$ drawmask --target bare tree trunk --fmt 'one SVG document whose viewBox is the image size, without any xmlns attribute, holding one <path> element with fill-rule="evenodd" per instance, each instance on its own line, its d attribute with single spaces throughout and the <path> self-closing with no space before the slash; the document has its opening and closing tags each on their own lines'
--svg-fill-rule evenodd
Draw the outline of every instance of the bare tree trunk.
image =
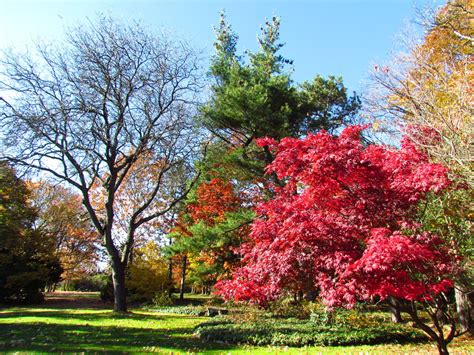
<svg viewBox="0 0 474 355">
<path fill-rule="evenodd" d="M 185 279 L 186 275 L 187 260 L 187 256 L 183 254 L 182 261 L 181 279 L 180 286 L 180 300 L 183 300 L 184 298 Z"/>
<path fill-rule="evenodd" d="M 437 345 L 438 349 L 440 355 L 449 355 L 448 348 L 447 350 L 447 346 L 443 341 L 442 343 L 438 343 Z"/>
<path fill-rule="evenodd" d="M 172 259 L 170 256 L 169 260 L 168 269 L 168 274 L 167 276 L 169 285 L 168 292 L 169 297 L 171 298 L 173 290 L 173 278 L 172 280 L 173 273 L 173 266 Z"/>
<path fill-rule="evenodd" d="M 112 274 L 114 294 L 114 312 L 126 313 L 127 311 L 126 295 L 125 278 L 125 265 L 119 260 L 112 260 Z"/>
<path fill-rule="evenodd" d="M 400 306 L 401 306 L 399 301 L 395 298 L 393 297 L 389 297 L 388 302 L 389 300 L 389 306 L 391 315 L 391 319 L 393 323 L 401 323 L 403 320 L 401 315 Z"/>
<path fill-rule="evenodd" d="M 468 332 L 468 331 L 472 333 L 474 330 L 473 324 L 471 316 L 471 307 L 468 295 L 465 288 L 462 284 L 456 283 L 454 290 L 455 290 L 456 308 L 459 318 L 461 332 Z"/>
</svg>

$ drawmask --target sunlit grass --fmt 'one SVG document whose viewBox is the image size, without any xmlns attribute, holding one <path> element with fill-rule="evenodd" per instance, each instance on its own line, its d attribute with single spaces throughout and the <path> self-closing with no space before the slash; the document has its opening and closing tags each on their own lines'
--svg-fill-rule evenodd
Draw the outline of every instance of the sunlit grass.
<svg viewBox="0 0 474 355">
<path fill-rule="evenodd" d="M 165 314 L 137 309 L 126 315 L 118 315 L 109 310 L 95 309 L 63 309 L 32 307 L 20 307 L 0 310 L 0 352 L 10 351 L 27 352 L 102 352 L 129 352 L 136 353 L 143 352 L 176 353 L 237 354 L 347 354 L 369 353 L 374 354 L 401 353 L 436 353 L 436 349 L 432 344 L 388 345 L 342 347 L 308 347 L 304 348 L 268 347 L 257 347 L 230 345 L 222 343 L 206 343 L 195 337 L 193 327 L 209 318 L 183 315 Z M 455 342 L 449 349 L 454 353 L 471 353 L 474 349 L 474 341 L 464 338 Z"/>
</svg>

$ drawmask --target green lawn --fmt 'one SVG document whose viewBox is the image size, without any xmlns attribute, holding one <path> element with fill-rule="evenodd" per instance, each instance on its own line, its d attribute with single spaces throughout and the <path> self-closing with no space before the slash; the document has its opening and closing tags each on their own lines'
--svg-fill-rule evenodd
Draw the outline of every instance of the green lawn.
<svg viewBox="0 0 474 355">
<path fill-rule="evenodd" d="M 56 308 L 52 307 L 33 307 L 9 308 L 0 310 L 0 352 L 12 351 L 19 352 L 69 352 L 73 351 L 98 352 L 149 352 L 174 353 L 239 354 L 273 354 L 277 353 L 294 354 L 313 354 L 322 353 L 326 354 L 367 352 L 381 354 L 397 352 L 402 353 L 428 352 L 436 353 L 435 348 L 429 344 L 423 345 L 406 345 L 342 347 L 317 347 L 294 349 L 282 347 L 256 347 L 234 346 L 221 343 L 206 343 L 193 336 L 193 327 L 210 318 L 168 314 L 160 314 L 152 311 L 134 310 L 130 315 L 117 315 L 108 310 L 86 308 L 82 309 Z M 473 340 L 459 340 L 451 347 L 452 351 L 468 353 L 474 351 Z"/>
</svg>

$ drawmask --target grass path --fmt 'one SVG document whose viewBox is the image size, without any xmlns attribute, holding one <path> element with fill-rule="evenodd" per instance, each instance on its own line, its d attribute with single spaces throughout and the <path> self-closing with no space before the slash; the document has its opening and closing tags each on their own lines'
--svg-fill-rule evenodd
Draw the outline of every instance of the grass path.
<svg viewBox="0 0 474 355">
<path fill-rule="evenodd" d="M 126 315 L 117 315 L 110 311 L 102 308 L 95 295 L 76 297 L 72 295 L 58 295 L 68 299 L 68 302 L 60 301 L 61 297 L 50 297 L 42 307 L 32 307 L 10 308 L 0 310 L 0 352 L 95 352 L 120 353 L 124 352 L 141 353 L 155 352 L 169 354 L 185 353 L 234 354 L 334 354 L 349 353 L 356 354 L 369 352 L 375 354 L 402 353 L 413 354 L 436 353 L 436 349 L 429 344 L 423 345 L 399 345 L 343 347 L 318 347 L 295 349 L 283 348 L 234 346 L 221 343 L 205 343 L 193 335 L 193 327 L 209 318 L 167 314 L 160 314 L 150 311 L 136 310 Z M 451 348 L 452 353 L 465 354 L 474 353 L 474 342 L 470 339 L 462 339 L 456 341 Z M 76 305 L 76 308 L 63 308 L 67 305 Z"/>
</svg>

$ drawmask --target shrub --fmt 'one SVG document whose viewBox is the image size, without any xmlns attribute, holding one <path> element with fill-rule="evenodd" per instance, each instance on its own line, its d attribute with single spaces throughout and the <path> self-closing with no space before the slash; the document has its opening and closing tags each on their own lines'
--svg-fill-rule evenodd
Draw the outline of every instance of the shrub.
<svg viewBox="0 0 474 355">
<path fill-rule="evenodd" d="M 95 275 L 86 275 L 78 279 L 71 280 L 64 285 L 65 290 L 70 291 L 83 291 L 92 292 L 101 291 L 107 284 L 110 276 L 105 274 L 97 274 Z"/>
<path fill-rule="evenodd" d="M 170 306 L 174 303 L 173 302 L 171 298 L 168 293 L 169 292 L 158 292 L 160 293 L 156 293 L 152 300 L 152 303 L 153 305 L 158 307 L 163 306 Z"/>
<path fill-rule="evenodd" d="M 295 301 L 291 298 L 284 298 L 270 303 L 268 308 L 270 312 L 274 317 L 281 318 L 289 318 L 308 319 L 311 313 L 310 302 L 306 301 Z"/>
<path fill-rule="evenodd" d="M 111 276 L 108 276 L 106 283 L 103 286 L 100 291 L 100 296 L 101 300 L 106 302 L 113 301 L 114 299 L 114 295 L 113 284 Z"/>
<path fill-rule="evenodd" d="M 148 308 L 155 311 L 159 313 L 172 314 L 178 314 L 196 316 L 205 316 L 206 314 L 206 307 L 202 306 L 166 306 L 162 307 L 158 307 Z"/>
<path fill-rule="evenodd" d="M 318 345 L 322 346 L 353 345 L 388 343 L 395 343 L 418 342 L 426 340 L 425 336 L 417 330 L 402 325 L 389 323 L 361 328 L 354 328 L 348 325 L 318 325 L 310 321 L 303 322 L 296 319 L 261 319 L 257 322 L 247 323 L 237 323 L 225 319 L 200 324 L 194 329 L 201 339 L 208 341 L 222 341 L 227 343 L 256 345 L 260 346 L 271 345 L 280 346 L 284 345 L 297 347 Z"/>
</svg>

